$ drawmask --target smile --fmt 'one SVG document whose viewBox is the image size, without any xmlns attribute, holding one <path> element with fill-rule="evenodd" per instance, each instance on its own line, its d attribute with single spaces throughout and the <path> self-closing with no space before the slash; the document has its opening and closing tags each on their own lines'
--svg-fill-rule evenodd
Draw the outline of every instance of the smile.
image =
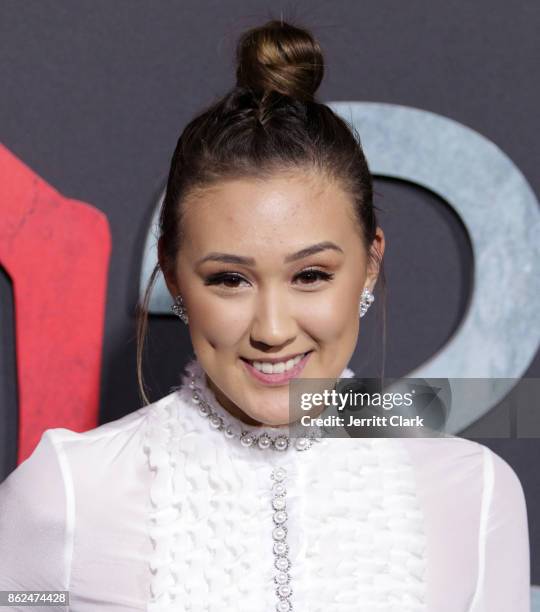
<svg viewBox="0 0 540 612">
<path fill-rule="evenodd" d="M 298 376 L 306 365 L 310 355 L 314 351 L 308 351 L 286 361 L 278 362 L 277 363 L 264 361 L 251 361 L 241 358 L 250 374 L 259 381 L 268 384 L 280 384 Z"/>
</svg>

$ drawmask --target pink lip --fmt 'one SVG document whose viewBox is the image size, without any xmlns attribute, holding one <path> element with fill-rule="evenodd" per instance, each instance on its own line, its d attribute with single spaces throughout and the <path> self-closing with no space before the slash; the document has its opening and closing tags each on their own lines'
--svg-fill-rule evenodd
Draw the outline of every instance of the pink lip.
<svg viewBox="0 0 540 612">
<path fill-rule="evenodd" d="M 258 381 L 268 385 L 277 385 L 285 383 L 294 378 L 299 376 L 306 364 L 312 352 L 310 352 L 304 356 L 292 370 L 281 373 L 271 374 L 263 373 L 256 369 L 249 363 L 243 360 L 242 361 L 246 367 L 247 371 Z"/>
</svg>

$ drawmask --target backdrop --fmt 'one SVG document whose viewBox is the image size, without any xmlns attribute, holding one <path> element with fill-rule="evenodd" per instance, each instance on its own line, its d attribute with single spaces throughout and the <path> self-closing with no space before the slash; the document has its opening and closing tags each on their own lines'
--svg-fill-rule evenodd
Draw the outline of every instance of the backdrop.
<svg viewBox="0 0 540 612">
<path fill-rule="evenodd" d="M 540 148 L 537 141 L 540 85 L 536 77 L 539 45 L 540 5 L 534 0 L 511 4 L 498 0 L 393 3 L 377 1 L 276 3 L 239 1 L 219 2 L 123 1 L 42 1 L 38 3 L 0 3 L 0 81 L 4 89 L 0 101 L 0 141 L 11 153 L 66 198 L 88 203 L 104 214 L 110 227 L 112 247 L 104 305 L 103 343 L 100 352 L 99 422 L 110 421 L 140 407 L 136 381 L 134 308 L 137 300 L 144 242 L 179 133 L 191 116 L 234 84 L 234 46 L 240 31 L 282 14 L 312 29 L 323 46 L 327 71 L 318 95 L 325 101 L 367 101 L 391 103 L 427 110 L 460 122 L 494 142 L 519 168 L 535 192 L 540 194 Z M 404 181 L 376 178 L 376 202 L 387 241 L 385 262 L 388 284 L 386 375 L 400 377 L 422 364 L 447 342 L 459 325 L 471 294 L 472 253 L 467 234 L 457 215 L 438 196 Z M 13 281 L 5 272 L 0 275 L 1 374 L 0 403 L 0 481 L 17 463 L 18 396 L 16 383 Z M 145 375 L 155 400 L 177 383 L 190 346 L 187 328 L 170 316 L 151 320 Z M 540 487 L 536 467 L 540 458 L 540 439 L 479 439 L 506 459 L 519 475 L 526 494 L 532 552 L 531 582 L 540 583 Z M 378 333 L 367 316 L 352 365 L 357 372 L 377 371 L 381 356 Z M 98 296 L 84 284 L 75 284 L 74 296 L 99 310 Z M 43 256 L 38 250 L 27 256 L 36 263 L 25 272 L 29 285 L 38 276 Z M 84 338 L 84 323 L 75 319 L 65 334 L 75 340 Z M 540 356 L 536 356 L 523 376 L 539 378 Z M 38 292 L 31 306 L 37 313 L 43 305 Z"/>
</svg>

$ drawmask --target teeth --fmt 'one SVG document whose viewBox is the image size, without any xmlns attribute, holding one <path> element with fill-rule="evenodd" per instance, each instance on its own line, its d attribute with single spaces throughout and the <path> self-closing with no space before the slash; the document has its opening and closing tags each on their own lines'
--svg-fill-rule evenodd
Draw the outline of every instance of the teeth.
<svg viewBox="0 0 540 612">
<path fill-rule="evenodd" d="M 273 364 L 268 362 L 264 362 L 256 361 L 252 362 L 253 367 L 258 370 L 262 372 L 267 374 L 271 374 L 282 373 L 290 370 L 298 364 L 302 360 L 306 353 L 304 353 L 296 357 L 285 362 L 281 362 Z"/>
</svg>

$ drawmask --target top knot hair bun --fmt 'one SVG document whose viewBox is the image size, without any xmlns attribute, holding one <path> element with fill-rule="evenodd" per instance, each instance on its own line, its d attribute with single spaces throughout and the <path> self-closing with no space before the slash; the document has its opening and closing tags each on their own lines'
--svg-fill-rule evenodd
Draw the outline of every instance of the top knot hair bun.
<svg viewBox="0 0 540 612">
<path fill-rule="evenodd" d="M 260 95 L 274 91 L 301 101 L 312 101 L 324 75 L 324 63 L 322 51 L 318 43 L 307 30 L 299 28 L 280 20 L 272 20 L 262 26 L 248 30 L 240 38 L 237 48 L 237 86 L 248 88 Z"/>
</svg>

